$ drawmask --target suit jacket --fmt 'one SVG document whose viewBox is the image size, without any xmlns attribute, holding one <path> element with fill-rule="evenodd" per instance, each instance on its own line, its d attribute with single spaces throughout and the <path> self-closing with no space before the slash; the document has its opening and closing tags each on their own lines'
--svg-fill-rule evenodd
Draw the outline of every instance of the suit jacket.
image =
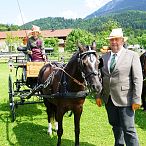
<svg viewBox="0 0 146 146">
<path fill-rule="evenodd" d="M 143 81 L 142 70 L 140 62 L 139 55 L 135 52 L 124 48 L 121 53 L 116 63 L 116 65 L 112 73 L 109 73 L 108 68 L 108 61 L 110 57 L 110 52 L 109 52 L 102 56 L 103 57 L 104 65 L 102 69 L 101 68 L 102 73 L 103 89 L 101 94 L 101 98 L 103 98 L 104 102 L 107 103 L 108 101 L 109 96 L 111 96 L 111 98 L 115 106 L 131 106 L 133 102 L 134 103 L 141 104 L 141 100 L 142 86 Z"/>
</svg>

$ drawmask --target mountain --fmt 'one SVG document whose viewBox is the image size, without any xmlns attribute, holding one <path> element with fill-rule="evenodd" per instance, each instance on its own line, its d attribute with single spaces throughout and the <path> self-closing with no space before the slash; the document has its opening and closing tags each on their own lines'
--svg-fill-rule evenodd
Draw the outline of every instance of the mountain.
<svg viewBox="0 0 146 146">
<path fill-rule="evenodd" d="M 73 19 L 56 18 L 58 17 L 52 18 L 51 17 L 38 19 L 31 22 L 25 24 L 21 26 L 21 29 L 31 29 L 32 25 L 36 25 L 41 27 L 41 30 L 54 29 L 65 29 L 69 28 L 76 29 L 78 28 L 93 32 L 94 33 L 95 33 L 102 30 L 105 23 L 106 24 L 108 22 L 112 20 L 116 22 L 118 22 L 119 26 L 123 27 L 124 28 L 131 28 L 134 30 L 138 29 L 145 30 L 146 28 L 146 11 L 130 10 L 119 13 L 115 13 L 114 15 L 110 15 L 100 16 L 96 18 L 95 17 L 90 19 L 82 19 L 80 18 L 75 20 Z"/>
<path fill-rule="evenodd" d="M 109 2 L 105 5 L 96 11 L 91 14 L 87 16 L 86 17 L 85 19 L 95 18 L 99 16 L 103 16 L 115 13 L 118 13 L 130 10 L 133 10 L 146 11 L 146 0 L 113 0 Z"/>
<path fill-rule="evenodd" d="M 112 0 L 104 6 L 90 15 L 88 16 L 84 19 L 79 18 L 77 19 L 66 19 L 62 17 L 58 17 L 52 18 L 54 17 L 42 18 L 38 19 L 25 24 L 21 26 L 21 29 L 31 29 L 32 25 L 37 25 L 41 27 L 41 30 L 54 29 L 63 29 L 70 28 L 74 29 L 78 28 L 93 32 L 94 34 L 97 32 L 102 30 L 104 25 L 105 24 L 112 20 L 118 23 L 119 25 L 120 26 L 124 28 L 129 28 L 135 30 L 137 29 L 144 30 L 146 29 L 146 5 L 145 7 L 146 0 Z"/>
</svg>

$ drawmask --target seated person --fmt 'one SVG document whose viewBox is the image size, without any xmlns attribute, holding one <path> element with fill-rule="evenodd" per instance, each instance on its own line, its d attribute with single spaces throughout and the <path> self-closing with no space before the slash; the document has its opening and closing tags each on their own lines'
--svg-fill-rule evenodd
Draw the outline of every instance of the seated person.
<svg viewBox="0 0 146 146">
<path fill-rule="evenodd" d="M 33 25 L 30 38 L 28 39 L 27 44 L 27 50 L 28 54 L 31 58 L 31 61 L 37 62 L 46 61 L 46 57 L 45 52 L 43 45 L 43 41 L 41 40 L 39 36 L 41 32 L 40 29 L 40 27 Z"/>
</svg>

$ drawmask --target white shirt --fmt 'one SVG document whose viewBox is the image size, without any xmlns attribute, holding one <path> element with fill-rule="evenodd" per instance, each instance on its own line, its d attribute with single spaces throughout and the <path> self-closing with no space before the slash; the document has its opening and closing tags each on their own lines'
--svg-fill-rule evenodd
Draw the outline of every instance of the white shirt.
<svg viewBox="0 0 146 146">
<path fill-rule="evenodd" d="M 111 50 L 111 54 L 110 57 L 108 61 L 108 69 L 110 73 L 110 65 L 113 54 L 115 54 L 116 54 L 115 59 L 116 63 L 117 61 L 118 60 L 120 56 L 122 51 L 124 48 L 122 47 L 119 52 L 115 53 L 113 53 Z"/>
</svg>

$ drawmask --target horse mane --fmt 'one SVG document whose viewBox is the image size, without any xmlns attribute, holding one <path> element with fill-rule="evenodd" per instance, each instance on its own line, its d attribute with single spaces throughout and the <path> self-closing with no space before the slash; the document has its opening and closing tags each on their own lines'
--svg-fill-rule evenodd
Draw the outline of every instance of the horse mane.
<svg viewBox="0 0 146 146">
<path fill-rule="evenodd" d="M 70 74 L 70 75 L 74 75 L 74 77 L 79 78 L 81 74 L 78 64 L 79 53 L 81 52 L 77 51 L 72 55 L 72 56 L 66 65 L 64 69 L 64 70 Z M 75 74 L 73 73 L 78 72 Z"/>
<path fill-rule="evenodd" d="M 68 62 L 66 66 L 67 68 L 68 64 L 72 64 L 77 58 L 79 53 L 79 51 L 78 51 L 74 53 Z"/>
</svg>

